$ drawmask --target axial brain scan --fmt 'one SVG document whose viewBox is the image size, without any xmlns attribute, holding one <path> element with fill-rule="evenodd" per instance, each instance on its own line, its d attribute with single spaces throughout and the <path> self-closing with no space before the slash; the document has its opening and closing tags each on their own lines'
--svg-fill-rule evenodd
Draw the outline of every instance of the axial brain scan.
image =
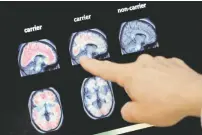
<svg viewBox="0 0 202 135">
<path fill-rule="evenodd" d="M 34 41 L 30 42 L 21 44 L 19 48 L 18 60 L 18 64 L 20 68 L 20 71 L 21 77 L 35 74 L 42 73 L 42 72 L 54 70 L 59 68 L 58 59 L 56 51 L 56 48 L 54 44 L 48 40 L 46 39 L 42 39 L 44 40 Z"/>
<path fill-rule="evenodd" d="M 86 78 L 83 82 L 81 90 L 81 95 L 84 109 L 88 116 L 94 120 L 103 118 L 108 117 L 111 115 L 114 109 L 115 103 L 111 82 L 107 81 L 104 80 L 99 77 L 89 77 L 91 78 Z"/>
<path fill-rule="evenodd" d="M 50 88 L 33 91 L 30 96 L 28 105 L 31 121 L 31 122 L 33 126 L 37 131 L 41 133 L 45 133 L 57 130 L 60 128 L 63 121 L 63 115 L 61 103 L 59 94 L 58 93 L 55 89 L 50 87 Z"/>
<path fill-rule="evenodd" d="M 122 23 L 121 28 L 119 34 L 119 39 L 121 47 L 121 51 L 122 55 L 136 52 L 145 50 L 146 49 L 158 47 L 156 30 L 155 25 L 148 19 L 138 19 L 140 20 L 136 20 Z"/>
<path fill-rule="evenodd" d="M 108 52 L 108 46 L 106 37 L 104 33 L 97 29 L 91 29 L 87 30 L 78 32 L 72 34 L 70 43 L 69 48 L 69 50 L 71 58 L 72 65 L 78 65 L 79 63 L 79 58 L 82 56 L 86 56 L 90 58 L 102 59 L 110 57 L 109 53 Z"/>
</svg>

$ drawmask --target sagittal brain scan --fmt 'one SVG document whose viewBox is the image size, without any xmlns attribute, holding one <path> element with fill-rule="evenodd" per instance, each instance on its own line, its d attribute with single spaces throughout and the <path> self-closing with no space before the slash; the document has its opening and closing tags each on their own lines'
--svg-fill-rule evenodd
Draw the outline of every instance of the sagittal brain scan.
<svg viewBox="0 0 202 135">
<path fill-rule="evenodd" d="M 35 91 L 32 92 L 30 96 L 28 105 L 31 121 L 31 122 L 33 126 L 37 131 L 41 133 L 45 133 L 58 130 L 61 126 L 63 121 L 63 113 L 61 104 L 60 97 L 58 93 L 55 89 L 50 87 L 50 88 L 43 89 Z"/>
<path fill-rule="evenodd" d="M 152 48 L 158 47 L 157 39 L 156 28 L 154 24 L 148 19 L 138 19 L 140 20 L 136 20 L 122 23 L 121 28 L 119 34 L 119 38 L 121 49 L 121 51 L 122 55 L 136 52 L 141 51 Z"/>
<path fill-rule="evenodd" d="M 103 32 L 97 29 L 91 29 L 87 30 L 78 32 L 72 34 L 69 47 L 69 50 L 71 58 L 72 65 L 78 65 L 79 63 L 79 58 L 82 56 L 86 56 L 90 58 L 102 59 L 110 57 L 110 56 L 108 52 L 108 46 L 106 36 Z"/>
<path fill-rule="evenodd" d="M 84 110 L 89 117 L 95 120 L 97 119 L 101 119 L 107 117 L 109 117 L 112 113 L 114 109 L 115 103 L 111 82 L 107 81 L 104 80 L 98 77 L 89 77 L 91 78 L 86 78 L 83 82 L 81 90 L 81 94 L 83 105 Z"/>
<path fill-rule="evenodd" d="M 21 77 L 36 74 L 41 73 L 47 71 L 55 70 L 59 68 L 57 52 L 56 54 L 56 48 L 54 44 L 50 41 L 46 39 L 42 39 L 44 40 L 34 41 L 30 42 L 21 44 L 19 48 L 18 60 L 18 64 L 20 68 L 20 71 Z"/>
</svg>

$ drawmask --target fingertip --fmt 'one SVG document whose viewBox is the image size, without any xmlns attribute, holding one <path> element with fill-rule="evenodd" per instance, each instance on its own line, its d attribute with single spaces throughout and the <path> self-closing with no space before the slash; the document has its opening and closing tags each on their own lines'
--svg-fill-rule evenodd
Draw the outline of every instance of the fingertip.
<svg viewBox="0 0 202 135">
<path fill-rule="evenodd" d="M 107 60 L 102 61 L 100 60 L 95 59 L 86 57 L 80 57 L 80 64 L 84 70 L 90 73 L 95 76 L 98 76 L 106 80 L 118 83 L 121 86 L 123 86 L 124 82 L 124 80 L 126 77 L 126 73 L 125 66 L 124 66 L 120 64 L 114 63 Z M 123 73 L 125 70 L 125 74 Z"/>
<path fill-rule="evenodd" d="M 127 107 L 130 102 L 126 102 L 128 103 L 125 103 L 121 109 L 121 114 L 122 116 L 125 115 L 126 111 L 126 107 L 127 109 L 126 105 Z"/>
<path fill-rule="evenodd" d="M 133 121 L 132 114 L 131 112 L 134 111 L 132 107 L 131 109 L 131 107 L 133 103 L 132 102 L 129 102 L 125 103 L 125 104 L 121 109 L 121 114 L 123 119 L 128 122 L 132 122 Z"/>
<path fill-rule="evenodd" d="M 84 56 L 80 57 L 80 64 L 84 70 L 96 76 L 99 74 L 96 72 L 98 72 L 97 67 L 97 60 L 92 58 L 88 58 L 87 56 Z"/>
<path fill-rule="evenodd" d="M 143 123 L 145 118 L 143 117 L 145 112 L 146 111 L 142 110 L 139 103 L 132 101 L 127 102 L 122 108 L 121 111 L 122 118 L 126 121 L 130 123 Z"/>
<path fill-rule="evenodd" d="M 90 59 L 90 58 L 87 57 L 87 56 L 83 56 L 79 58 L 79 60 L 80 64 L 84 64 L 86 61 Z"/>
</svg>

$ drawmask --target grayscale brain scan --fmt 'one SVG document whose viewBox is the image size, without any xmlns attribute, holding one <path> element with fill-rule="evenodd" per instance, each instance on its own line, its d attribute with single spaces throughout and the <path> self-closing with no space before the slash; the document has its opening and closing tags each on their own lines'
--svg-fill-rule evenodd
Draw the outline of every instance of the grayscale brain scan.
<svg viewBox="0 0 202 135">
<path fill-rule="evenodd" d="M 58 58 L 55 45 L 50 41 L 46 39 L 41 39 L 43 40 L 28 42 L 29 43 L 24 43 L 19 46 L 18 60 L 18 64 L 20 69 L 20 73 L 21 77 L 32 75 L 45 72 L 46 71 L 56 70 L 56 69 L 60 68 L 58 62 Z"/>
<path fill-rule="evenodd" d="M 92 77 L 84 79 L 81 90 L 81 94 L 83 105 L 84 110 L 89 117 L 94 120 L 105 118 L 110 116 L 112 113 L 114 109 L 115 105 L 115 101 L 113 93 L 112 86 L 111 82 L 103 80 L 102 78 L 98 77 Z"/>
<path fill-rule="evenodd" d="M 157 39 L 156 28 L 154 24 L 148 19 L 138 19 L 140 20 L 136 20 L 122 23 L 119 34 L 119 38 L 121 49 L 121 51 L 122 55 L 137 52 L 142 51 L 147 49 L 154 48 L 158 47 Z"/>
<path fill-rule="evenodd" d="M 79 58 L 82 56 L 86 56 L 90 58 L 102 59 L 110 57 L 110 55 L 108 51 L 108 47 L 106 35 L 101 31 L 97 29 L 88 29 L 90 30 L 86 30 L 78 32 L 72 34 L 69 47 L 69 50 L 71 58 L 72 65 L 78 65 L 79 63 Z"/>
<path fill-rule="evenodd" d="M 61 126 L 63 121 L 63 114 L 62 107 L 59 94 L 58 93 L 54 88 L 50 87 L 51 88 L 42 89 L 35 91 L 32 92 L 30 96 L 28 106 L 30 115 L 31 123 L 36 130 L 41 133 L 45 133 L 54 131 L 58 130 Z"/>
</svg>

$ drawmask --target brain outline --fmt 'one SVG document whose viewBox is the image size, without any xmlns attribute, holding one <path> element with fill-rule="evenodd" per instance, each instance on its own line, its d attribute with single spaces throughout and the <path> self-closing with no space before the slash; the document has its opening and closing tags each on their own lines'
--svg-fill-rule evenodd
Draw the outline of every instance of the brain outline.
<svg viewBox="0 0 202 135">
<path fill-rule="evenodd" d="M 81 91 L 81 96 L 84 110 L 89 117 L 94 120 L 101 119 L 111 116 L 112 112 L 113 113 L 115 106 L 115 102 L 112 86 L 111 82 L 101 79 L 103 78 L 97 77 L 91 77 L 89 78 L 85 78 L 82 84 Z M 87 97 L 85 97 L 86 91 L 91 91 L 86 89 L 86 85 L 92 82 L 92 80 L 96 82 L 99 86 L 99 87 L 101 86 L 105 86 L 107 85 L 108 90 L 106 91 L 108 91 L 107 98 L 104 99 L 108 104 L 109 102 L 108 106 L 110 103 L 110 108 L 107 112 L 106 114 L 102 114 L 101 116 L 96 116 L 89 111 L 89 109 L 87 109 L 86 104 L 87 104 L 86 101 Z M 99 88 L 99 92 L 101 93 L 98 93 L 96 94 L 100 96 L 100 99 L 103 93 L 100 92 L 101 90 L 101 88 Z M 100 86 L 100 82 L 105 82 L 103 83 Z M 98 84 L 98 79 L 99 80 L 102 80 L 100 81 L 99 82 Z M 102 107 L 98 109 L 102 110 L 101 109 L 101 108 L 103 109 Z M 104 113 L 101 111 L 100 110 L 100 113 Z M 111 98 L 111 101 L 110 99 L 106 99 L 109 98 Z M 96 91 L 95 89 L 94 93 Z M 87 96 L 89 96 L 88 93 Z M 110 97 L 109 95 L 110 92 Z M 105 107 L 104 109 L 106 109 Z M 91 84 L 90 85 L 91 87 Z M 93 104 L 92 105 L 93 107 Z"/>
<path fill-rule="evenodd" d="M 121 25 L 119 33 L 119 38 L 121 49 L 121 51 L 122 55 L 130 53 L 132 53 L 145 50 L 145 48 L 153 48 L 158 47 L 157 39 L 156 28 L 154 24 L 147 18 L 143 18 L 145 19 L 141 19 L 125 22 L 124 21 Z"/>
<path fill-rule="evenodd" d="M 96 28 L 93 29 L 90 29 L 77 32 L 73 33 L 71 36 L 69 48 L 69 51 L 71 59 L 72 65 L 78 65 L 79 63 L 79 57 L 84 55 L 86 56 L 88 55 L 84 53 L 88 53 L 90 52 L 88 47 L 91 45 L 91 47 L 95 47 L 92 49 L 91 48 L 92 54 L 90 54 L 90 58 L 91 57 L 99 59 L 102 59 L 110 57 L 108 50 L 108 46 L 107 39 L 106 35 L 100 30 Z M 77 40 L 83 40 L 85 41 L 79 44 L 76 44 L 76 39 L 78 43 L 79 41 Z M 100 45 L 99 42 L 95 43 L 96 42 L 95 38 L 97 38 L 97 40 L 102 42 L 103 44 Z M 74 53 L 73 55 L 75 47 L 78 53 L 74 55 Z M 89 38 L 83 39 L 88 36 L 92 38 Z M 101 51 L 99 50 L 105 50 L 103 51 L 99 52 Z M 86 42 L 85 44 L 83 43 Z M 96 56 L 93 56 L 94 55 Z"/>
<path fill-rule="evenodd" d="M 64 117 L 63 114 L 61 102 L 59 94 L 53 87 L 51 87 L 47 88 L 38 90 L 32 92 L 29 98 L 28 106 L 31 122 L 31 123 L 36 130 L 41 133 L 46 133 L 58 130 L 61 126 L 63 122 Z M 48 123 L 46 120 L 46 124 L 57 126 L 55 128 L 47 130 L 47 131 L 41 128 L 42 127 L 47 127 L 47 125 L 42 126 L 43 124 L 39 122 L 43 122 L 41 114 L 41 111 L 42 113 L 44 109 L 45 111 L 46 112 L 42 114 L 46 116 L 42 116 L 45 117 L 47 117 L 47 115 L 46 115 L 48 111 L 46 110 L 48 110 L 46 106 L 48 105 L 46 104 L 52 105 L 52 107 L 56 106 L 55 111 L 58 110 L 58 112 L 52 112 L 50 111 L 51 109 L 49 107 L 49 112 L 50 110 L 49 114 L 54 115 L 59 114 L 59 121 L 55 121 L 59 123 L 55 124 L 53 123 L 55 122 Z M 46 97 L 45 101 L 43 99 L 37 98 L 40 97 L 38 96 L 43 94 L 46 93 Z M 55 97 L 52 99 L 50 99 L 51 95 Z M 41 117 L 37 119 L 37 116 L 39 116 Z M 54 102 L 52 101 L 51 103 L 51 100 L 55 100 Z M 53 116 L 54 118 L 58 116 Z M 49 91 L 49 95 L 47 94 Z M 53 117 L 52 120 L 54 120 Z M 45 105 L 45 110 L 44 108 Z M 49 120 L 51 119 L 50 117 Z M 36 97 L 37 95 L 38 97 Z M 50 128 L 49 126 L 48 128 Z M 36 100 L 37 99 L 39 100 Z M 37 101 L 39 102 L 36 102 Z"/>
<path fill-rule="evenodd" d="M 38 40 L 24 43 L 20 44 L 18 51 L 18 65 L 20 69 L 21 78 L 22 77 L 37 74 L 42 73 L 46 71 L 56 70 L 56 69 L 60 68 L 58 61 L 58 57 L 56 47 L 50 40 L 46 39 L 40 39 L 42 40 Z M 36 71 L 32 70 L 38 66 L 36 64 L 37 60 L 40 60 L 44 62 L 41 62 L 41 67 L 40 71 L 34 70 Z M 43 51 L 46 53 L 50 53 L 51 51 L 50 57 L 52 58 L 52 62 L 49 57 L 50 56 L 46 57 L 42 52 Z M 29 62 L 27 59 L 27 62 L 23 62 L 28 58 L 26 57 L 29 56 Z M 21 60 L 25 59 L 24 60 L 24 61 Z M 36 62 L 35 63 L 35 64 L 32 63 Z"/>
</svg>

